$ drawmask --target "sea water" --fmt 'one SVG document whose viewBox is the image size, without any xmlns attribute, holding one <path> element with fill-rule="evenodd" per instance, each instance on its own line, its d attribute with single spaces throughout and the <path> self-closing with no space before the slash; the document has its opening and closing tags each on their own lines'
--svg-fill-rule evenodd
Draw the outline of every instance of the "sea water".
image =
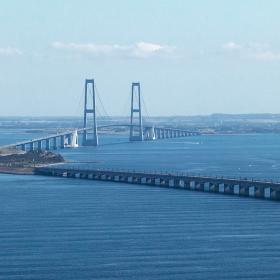
<svg viewBox="0 0 280 280">
<path fill-rule="evenodd" d="M 278 261 L 280 257 L 280 204 L 277 202 L 165 188 L 71 179 L 28 176 L 0 175 L 0 279 L 238 279 L 279 279 L 280 273 Z M 132 170 L 187 172 L 193 174 L 254 178 L 280 180 L 280 136 L 272 134 L 258 135 L 223 135 L 201 136 L 132 143 L 127 143 L 127 136 L 101 136 L 99 147 L 84 147 L 60 150 L 69 164 L 97 168 L 127 169 Z M 7 130 L 2 130 L 2 144 L 37 137 L 38 133 L 26 135 L 21 129 Z"/>
</svg>

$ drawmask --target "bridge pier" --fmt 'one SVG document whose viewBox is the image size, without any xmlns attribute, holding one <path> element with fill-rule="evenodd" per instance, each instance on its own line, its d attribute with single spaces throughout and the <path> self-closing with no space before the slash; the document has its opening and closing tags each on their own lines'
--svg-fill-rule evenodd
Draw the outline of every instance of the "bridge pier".
<svg viewBox="0 0 280 280">
<path fill-rule="evenodd" d="M 169 129 L 164 130 L 166 131 L 166 138 L 172 138 L 171 130 Z"/>
<path fill-rule="evenodd" d="M 78 139 L 78 132 L 76 129 L 72 134 L 72 141 L 71 146 L 74 147 L 78 147 L 79 146 L 78 141 L 79 137 Z"/>
<path fill-rule="evenodd" d="M 242 196 L 260 198 L 274 200 L 280 200 L 280 183 L 274 183 L 255 181 L 253 182 L 245 180 L 239 180 L 219 178 L 186 176 L 167 174 L 148 173 L 126 172 L 122 172 L 103 170 L 70 170 L 66 168 L 48 167 L 43 167 L 41 168 L 36 168 L 35 173 L 40 175 L 55 176 L 62 176 L 72 178 L 86 179 L 119 182 L 119 181 L 132 184 L 138 184 L 154 186 L 187 189 L 198 191 L 221 193 Z"/>
<path fill-rule="evenodd" d="M 205 192 L 210 192 L 210 183 L 209 182 L 205 182 L 203 187 Z"/>
<path fill-rule="evenodd" d="M 271 189 L 272 188 L 268 187 L 264 189 L 264 198 L 269 199 L 270 199 L 271 195 Z"/>
<path fill-rule="evenodd" d="M 71 134 L 67 134 L 66 137 L 67 146 L 70 146 L 71 144 Z"/>
<path fill-rule="evenodd" d="M 65 148 L 65 136 L 63 135 L 61 136 L 60 137 L 60 148 L 63 149 Z"/>
<path fill-rule="evenodd" d="M 42 149 L 42 142 L 40 139 L 37 143 L 37 147 L 40 152 Z"/>
<path fill-rule="evenodd" d="M 240 193 L 240 186 L 238 185 L 234 185 L 234 192 L 232 192 L 236 195 L 239 195 Z"/>
<path fill-rule="evenodd" d="M 168 129 L 167 136 L 168 138 L 172 138 L 172 130 Z"/>
<path fill-rule="evenodd" d="M 155 140 L 156 138 L 156 133 L 154 127 L 148 127 L 145 129 L 144 138 L 146 140 Z"/>
<path fill-rule="evenodd" d="M 220 193 L 224 193 L 225 188 L 223 183 L 220 183 L 218 186 L 218 192 Z"/>
<path fill-rule="evenodd" d="M 254 186 L 250 186 L 249 189 L 249 196 L 251 197 L 255 197 L 256 195 L 256 187 Z"/>
<path fill-rule="evenodd" d="M 29 150 L 32 151 L 34 150 L 34 142 L 31 142 L 29 145 Z"/>
<path fill-rule="evenodd" d="M 50 139 L 47 139 L 45 140 L 46 144 L 45 142 L 46 146 L 46 150 L 49 151 L 50 149 Z"/>
<path fill-rule="evenodd" d="M 57 139 L 55 136 L 53 139 L 53 149 L 56 150 L 57 148 Z"/>
</svg>

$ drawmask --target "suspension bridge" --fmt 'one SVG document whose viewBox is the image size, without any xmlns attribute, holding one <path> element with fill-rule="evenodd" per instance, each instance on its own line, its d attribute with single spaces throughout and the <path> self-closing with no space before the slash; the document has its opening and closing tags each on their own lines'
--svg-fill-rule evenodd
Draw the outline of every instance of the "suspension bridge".
<svg viewBox="0 0 280 280">
<path fill-rule="evenodd" d="M 14 147 L 19 148 L 24 151 L 29 150 L 55 150 L 59 148 L 62 149 L 69 147 L 74 148 L 79 146 L 79 139 L 81 138 L 83 146 L 97 146 L 99 142 L 99 137 L 98 133 L 99 129 L 111 127 L 125 127 L 128 129 L 129 133 L 128 137 L 130 142 L 141 141 L 152 141 L 160 139 L 194 136 L 200 133 L 183 129 L 168 127 L 155 126 L 150 124 L 143 124 L 141 90 L 140 82 L 133 82 L 131 86 L 131 96 L 130 119 L 127 123 L 102 125 L 98 127 L 97 120 L 96 92 L 95 79 L 86 79 L 84 89 L 84 103 L 83 126 L 82 128 L 68 129 L 62 132 L 38 138 L 20 142 L 4 147 Z"/>
</svg>

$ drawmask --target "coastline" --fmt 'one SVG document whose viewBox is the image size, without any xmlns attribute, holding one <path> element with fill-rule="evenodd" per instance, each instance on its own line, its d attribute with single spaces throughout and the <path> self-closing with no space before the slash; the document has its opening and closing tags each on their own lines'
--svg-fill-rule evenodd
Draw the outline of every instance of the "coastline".
<svg viewBox="0 0 280 280">
<path fill-rule="evenodd" d="M 17 175 L 34 175 L 35 173 L 34 174 L 34 169 L 33 167 L 19 168 L 4 167 L 0 167 L 0 174 L 4 174 Z"/>
</svg>

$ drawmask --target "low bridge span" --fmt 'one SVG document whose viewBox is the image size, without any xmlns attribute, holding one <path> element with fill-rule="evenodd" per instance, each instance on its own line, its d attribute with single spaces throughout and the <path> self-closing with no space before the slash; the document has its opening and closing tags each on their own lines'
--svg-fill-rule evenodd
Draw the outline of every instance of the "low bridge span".
<svg viewBox="0 0 280 280">
<path fill-rule="evenodd" d="M 186 174 L 147 172 L 124 171 L 76 168 L 51 166 L 53 167 L 43 167 L 35 169 L 35 174 L 40 175 L 93 180 L 116 182 L 120 182 L 132 184 L 177 188 L 205 192 L 235 195 L 249 197 L 276 200 L 280 200 L 280 183 L 265 181 L 260 181 L 241 179 L 220 178 L 214 177 L 192 176 Z"/>
<path fill-rule="evenodd" d="M 29 150 L 55 150 L 59 148 L 62 149 L 66 147 L 79 147 L 79 141 L 78 135 L 90 132 L 93 128 L 82 128 L 78 129 L 68 130 L 61 133 L 53 134 L 38 138 L 20 142 L 13 144 L 1 147 L 2 148 L 14 147 L 19 148 L 24 151 Z M 161 127 L 145 126 L 143 127 L 144 139 L 142 140 L 153 140 L 171 138 L 185 137 L 199 135 L 199 133 L 189 131 L 181 129 L 176 129 Z M 99 126 L 99 129 L 113 127 L 126 127 L 130 128 L 130 124 L 117 124 L 113 125 L 109 125 Z"/>
</svg>

